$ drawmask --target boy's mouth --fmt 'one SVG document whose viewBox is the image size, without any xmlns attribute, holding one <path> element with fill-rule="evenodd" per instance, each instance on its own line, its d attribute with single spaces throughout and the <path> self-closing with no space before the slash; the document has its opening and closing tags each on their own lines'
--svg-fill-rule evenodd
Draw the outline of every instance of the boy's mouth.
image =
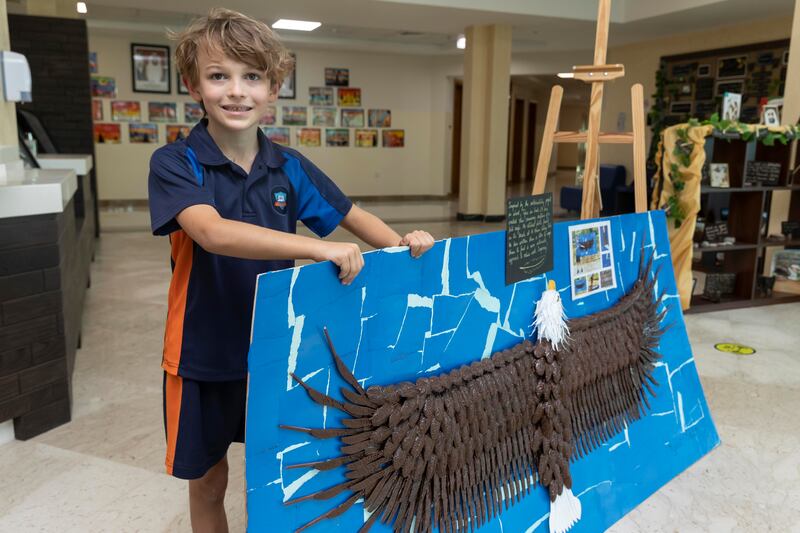
<svg viewBox="0 0 800 533">
<path fill-rule="evenodd" d="M 223 105 L 222 108 L 230 112 L 246 112 L 251 110 L 252 108 L 248 106 L 236 105 Z"/>
</svg>

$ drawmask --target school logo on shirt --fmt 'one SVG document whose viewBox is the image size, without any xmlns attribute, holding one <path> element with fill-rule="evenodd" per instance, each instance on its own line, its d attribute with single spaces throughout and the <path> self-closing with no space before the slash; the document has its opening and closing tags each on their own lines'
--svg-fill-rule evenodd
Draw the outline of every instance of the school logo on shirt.
<svg viewBox="0 0 800 533">
<path fill-rule="evenodd" d="M 285 188 L 281 187 L 277 187 L 272 190 L 272 206 L 278 213 L 282 214 L 286 214 L 287 210 L 288 200 L 288 192 Z"/>
</svg>

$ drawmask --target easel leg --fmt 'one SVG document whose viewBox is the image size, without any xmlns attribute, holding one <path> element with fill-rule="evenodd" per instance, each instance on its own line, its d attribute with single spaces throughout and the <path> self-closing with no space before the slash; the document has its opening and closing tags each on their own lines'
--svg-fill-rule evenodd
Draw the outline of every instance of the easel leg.
<svg viewBox="0 0 800 533">
<path fill-rule="evenodd" d="M 533 195 L 542 194 L 545 188 L 552 152 L 554 141 L 554 137 L 558 124 L 561 102 L 563 94 L 563 88 L 557 85 L 552 87 L 550 101 L 548 107 L 548 111 L 541 144 L 532 193 Z"/>
<path fill-rule="evenodd" d="M 603 82 L 594 82 L 592 86 L 586 146 L 585 170 L 583 184 L 581 219 L 595 218 L 599 216 L 599 210 L 596 198 L 598 191 L 598 181 L 599 133 L 601 118 L 603 94 Z"/>
<path fill-rule="evenodd" d="M 645 153 L 644 126 L 645 128 L 643 93 L 643 86 L 640 84 L 634 84 L 631 89 L 632 115 L 633 141 L 634 183 L 636 213 L 644 213 L 647 209 L 647 202 L 646 193 L 647 187 L 645 165 Z"/>
</svg>

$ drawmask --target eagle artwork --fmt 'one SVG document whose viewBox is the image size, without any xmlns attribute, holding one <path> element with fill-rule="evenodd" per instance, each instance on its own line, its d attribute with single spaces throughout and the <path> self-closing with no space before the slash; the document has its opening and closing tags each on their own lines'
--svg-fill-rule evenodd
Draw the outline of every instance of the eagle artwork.
<svg viewBox="0 0 800 533">
<path fill-rule="evenodd" d="M 638 280 L 614 306 L 594 314 L 567 320 L 553 281 L 537 303 L 533 325 L 538 341 L 526 340 L 488 357 L 435 376 L 384 386 L 362 387 L 337 354 L 326 329 L 326 336 L 338 372 L 353 390 L 342 387 L 343 402 L 321 393 L 291 374 L 316 403 L 343 411 L 352 418 L 342 419 L 343 428 L 315 429 L 284 425 L 280 428 L 303 432 L 322 439 L 339 438 L 341 455 L 330 459 L 293 465 L 288 468 L 311 468 L 323 471 L 345 465 L 347 481 L 322 491 L 289 500 L 286 505 L 333 498 L 342 493 L 350 494 L 344 502 L 296 530 L 300 531 L 341 514 L 361 499 L 368 517 L 360 531 L 367 532 L 378 519 L 396 532 L 473 531 L 527 495 L 538 481 L 548 492 L 550 501 L 549 531 L 566 532 L 581 518 L 581 502 L 572 492 L 570 462 L 587 454 L 644 415 L 656 381 L 652 377 L 665 311 L 659 312 L 662 297 L 655 294 L 657 272 L 651 275 L 652 259 L 640 262 Z"/>
</svg>

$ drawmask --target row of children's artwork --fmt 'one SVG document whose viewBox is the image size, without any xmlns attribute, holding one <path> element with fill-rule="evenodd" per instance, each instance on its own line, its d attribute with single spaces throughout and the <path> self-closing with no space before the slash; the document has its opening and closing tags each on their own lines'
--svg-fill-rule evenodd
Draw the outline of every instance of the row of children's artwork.
<svg viewBox="0 0 800 533">
<path fill-rule="evenodd" d="M 318 126 L 325 127 L 362 128 L 366 126 L 373 128 L 388 128 L 392 127 L 391 110 L 385 109 L 367 109 L 365 125 L 365 110 L 333 107 L 311 107 L 310 124 L 307 106 L 282 106 L 282 126 Z M 179 121 L 178 102 L 151 102 L 145 102 L 150 122 L 178 122 L 195 123 L 204 117 L 204 112 L 201 104 L 193 102 L 183 102 L 183 119 Z M 138 101 L 112 100 L 109 104 L 111 122 L 138 122 L 143 120 L 143 104 Z M 276 106 L 269 106 L 266 113 L 260 120 L 260 125 L 267 126 L 278 125 L 278 110 Z M 106 120 L 103 100 L 95 99 L 93 103 L 93 122 L 101 122 Z"/>
<path fill-rule="evenodd" d="M 352 138 L 352 146 L 363 148 L 379 147 L 379 133 L 381 140 L 380 146 L 386 148 L 401 148 L 405 146 L 405 129 L 355 129 Z M 322 128 L 304 128 L 295 128 L 296 146 L 301 147 L 322 147 Z M 343 128 L 325 128 L 325 147 L 351 147 L 351 129 Z M 291 146 L 291 129 L 287 127 L 278 127 L 262 126 L 261 128 L 265 135 L 273 142 L 287 146 Z"/>
<path fill-rule="evenodd" d="M 354 129 L 352 146 L 365 148 L 378 147 L 380 133 L 381 146 L 385 148 L 401 148 L 405 146 L 405 131 L 401 129 Z M 153 123 L 127 122 L 128 138 L 129 143 L 159 143 L 159 124 Z M 123 136 L 121 123 L 94 123 L 94 142 L 100 144 L 121 144 Z M 295 128 L 296 147 L 322 147 L 322 128 Z M 325 128 L 325 147 L 351 147 L 350 128 Z M 287 146 L 291 146 L 291 128 L 285 127 L 260 126 L 263 133 L 272 141 Z M 188 136 L 193 126 L 183 125 L 165 124 L 166 142 L 170 143 Z"/>
</svg>

